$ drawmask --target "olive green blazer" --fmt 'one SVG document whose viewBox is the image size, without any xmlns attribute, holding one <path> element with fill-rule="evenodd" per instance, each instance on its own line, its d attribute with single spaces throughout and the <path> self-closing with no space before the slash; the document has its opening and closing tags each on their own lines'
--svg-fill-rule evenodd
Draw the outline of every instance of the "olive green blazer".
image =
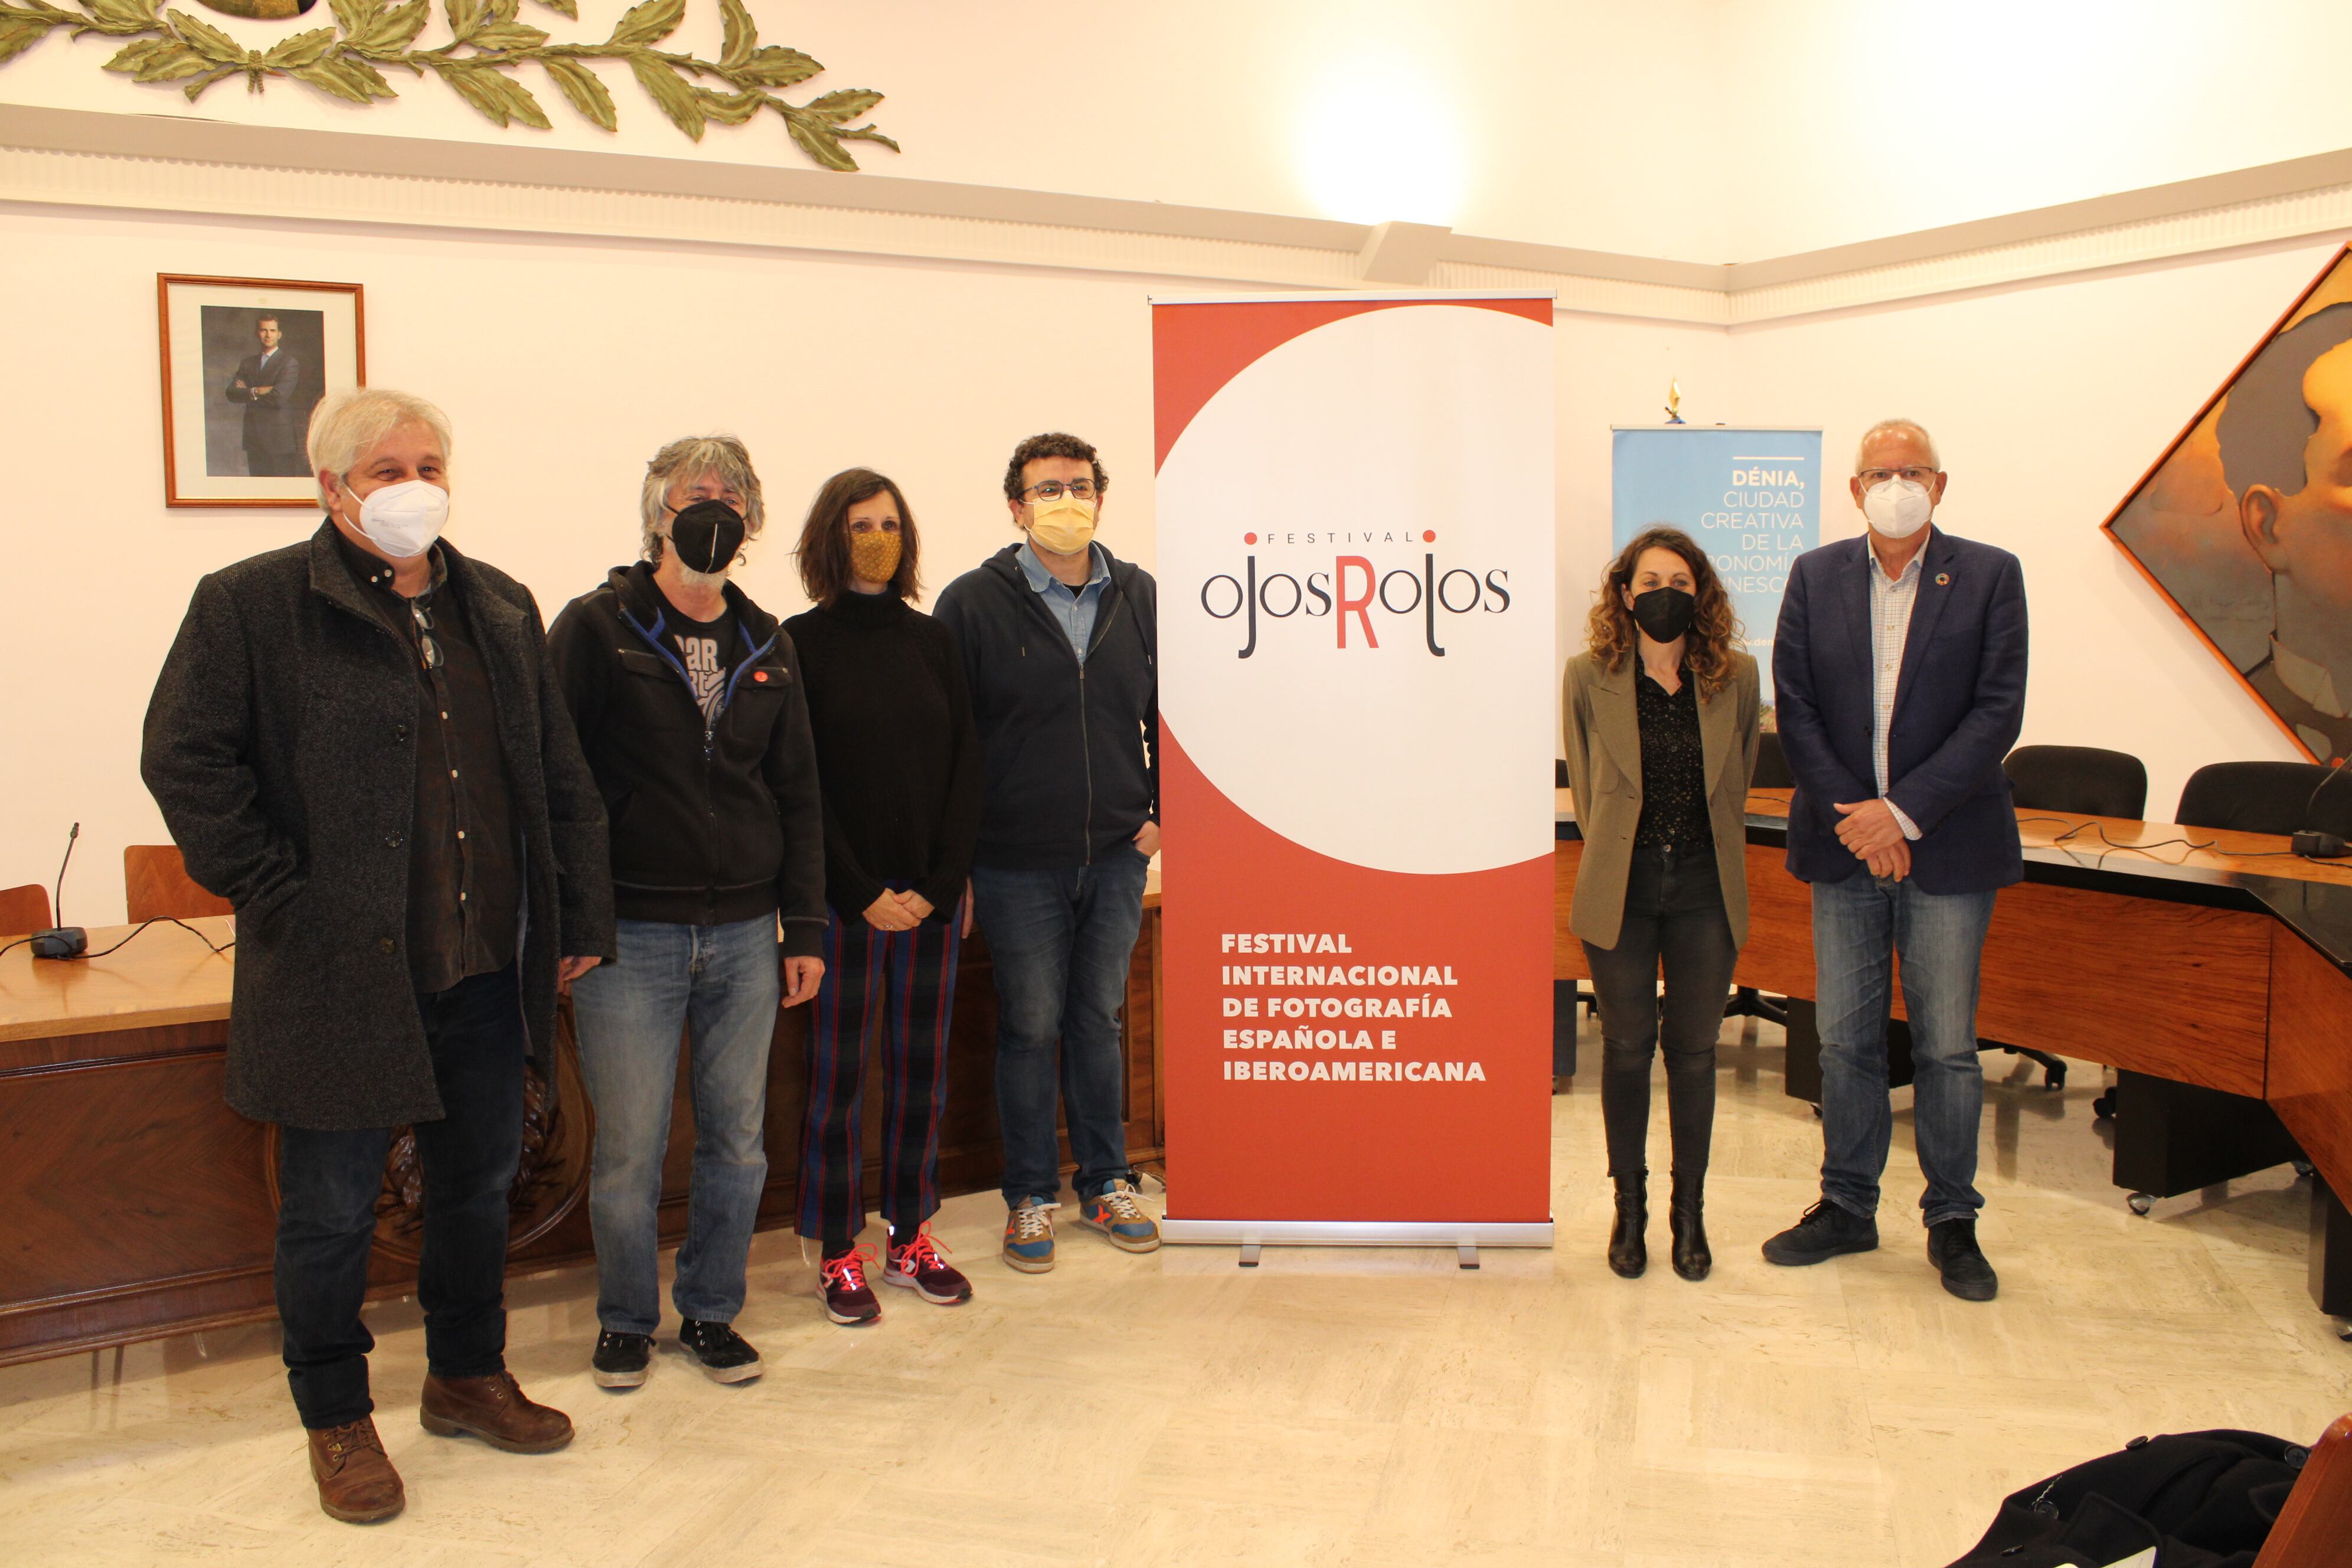
<svg viewBox="0 0 2352 1568">
<path fill-rule="evenodd" d="M 1565 746 L 1577 816 L 1583 845 L 1570 921 L 1574 934 L 1598 947 L 1612 950 L 1619 941 L 1634 836 L 1643 806 L 1641 751 L 1635 689 L 1636 657 L 1614 672 L 1600 668 L 1588 651 L 1569 661 L 1564 679 Z M 1755 659 L 1735 649 L 1733 677 L 1721 690 L 1698 701 L 1708 814 L 1727 913 L 1736 945 L 1744 945 L 1748 928 L 1745 873 L 1745 800 L 1759 752 L 1759 680 Z"/>
</svg>

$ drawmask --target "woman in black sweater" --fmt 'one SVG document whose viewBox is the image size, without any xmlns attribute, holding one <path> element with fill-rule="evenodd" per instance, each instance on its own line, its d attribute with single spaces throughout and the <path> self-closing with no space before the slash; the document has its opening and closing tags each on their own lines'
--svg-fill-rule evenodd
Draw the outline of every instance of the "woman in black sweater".
<svg viewBox="0 0 2352 1568">
<path fill-rule="evenodd" d="M 852 468 L 827 480 L 813 504 L 797 551 L 803 583 L 815 607 L 784 624 L 800 658 L 824 799 L 828 918 L 824 951 L 827 969 L 813 1009 L 808 1053 L 810 1076 L 800 1175 L 800 1234 L 821 1239 L 825 1310 L 834 1321 L 856 1325 L 878 1319 L 880 1306 L 865 1276 L 871 1251 L 855 1245 L 867 1215 L 861 1180 L 862 1050 L 870 1016 L 881 1009 L 886 1086 L 882 1211 L 889 1228 L 884 1279 L 940 1305 L 970 1300 L 970 1282 L 943 1259 L 925 1224 L 939 1206 L 936 1171 L 948 1037 L 961 942 L 970 927 L 965 889 L 978 833 L 982 794 L 981 758 L 960 653 L 944 626 L 910 606 L 919 591 L 916 524 L 896 484 L 870 469 Z"/>
</svg>

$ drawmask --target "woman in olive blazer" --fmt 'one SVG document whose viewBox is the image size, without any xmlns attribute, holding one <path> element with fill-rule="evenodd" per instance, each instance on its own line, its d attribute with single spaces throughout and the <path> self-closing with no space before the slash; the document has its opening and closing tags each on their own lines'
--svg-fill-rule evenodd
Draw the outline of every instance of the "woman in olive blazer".
<svg viewBox="0 0 2352 1568">
<path fill-rule="evenodd" d="M 1588 649 L 1567 665 L 1564 699 L 1566 752 L 1583 847 L 1572 903 L 1570 927 L 1582 942 L 1598 998 L 1603 1034 L 1602 1105 L 1616 1208 L 1607 1258 L 1615 1273 L 1635 1278 L 1646 1268 L 1646 1147 L 1651 1065 L 1662 1035 L 1666 1057 L 1674 1184 L 1669 1211 L 1675 1271 L 1686 1279 L 1704 1279 L 1712 1264 L 1703 1226 L 1703 1194 L 1715 1107 L 1715 1046 L 1738 954 L 1748 930 L 1743 808 L 1757 754 L 1759 716 L 1758 666 L 1743 650 L 1733 608 L 1706 553 L 1681 531 L 1659 526 L 1636 537 L 1610 565 L 1591 616 Z"/>
</svg>

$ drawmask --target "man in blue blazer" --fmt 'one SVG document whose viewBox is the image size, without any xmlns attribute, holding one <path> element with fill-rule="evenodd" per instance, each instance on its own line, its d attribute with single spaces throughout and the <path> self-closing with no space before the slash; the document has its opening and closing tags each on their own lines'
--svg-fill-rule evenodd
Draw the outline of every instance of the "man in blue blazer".
<svg viewBox="0 0 2352 1568">
<path fill-rule="evenodd" d="M 1869 532 L 1807 552 L 1793 563 L 1778 626 L 1773 664 L 1781 747 L 1796 781 L 1788 832 L 1788 868 L 1811 887 L 1825 1147 L 1821 1201 L 1762 1248 L 1771 1263 L 1801 1266 L 1876 1247 L 1878 1193 L 1893 1132 L 1885 1050 L 1894 959 L 1899 955 L 1916 1068 L 1915 1123 L 1929 1257 L 1948 1292 L 1969 1300 L 1991 1300 L 1999 1284 L 1974 1236 L 1982 1197 L 1974 1185 L 1982 1099 L 1975 1026 L 1980 954 L 1997 889 L 2022 879 L 2020 835 L 2001 763 L 2020 735 L 2027 676 L 2027 610 L 2020 562 L 2009 552 L 1934 529 L 1929 521 L 1948 485 L 1929 434 L 1911 420 L 1884 420 L 1863 437 L 1850 489 Z"/>
</svg>

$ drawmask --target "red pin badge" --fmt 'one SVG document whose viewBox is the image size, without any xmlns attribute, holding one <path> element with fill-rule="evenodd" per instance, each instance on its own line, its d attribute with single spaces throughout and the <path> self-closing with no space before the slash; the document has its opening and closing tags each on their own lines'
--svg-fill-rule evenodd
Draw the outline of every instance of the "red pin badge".
<svg viewBox="0 0 2352 1568">
<path fill-rule="evenodd" d="M 754 671 L 755 682 L 765 683 L 768 679 L 768 674 L 763 670 Z"/>
</svg>

